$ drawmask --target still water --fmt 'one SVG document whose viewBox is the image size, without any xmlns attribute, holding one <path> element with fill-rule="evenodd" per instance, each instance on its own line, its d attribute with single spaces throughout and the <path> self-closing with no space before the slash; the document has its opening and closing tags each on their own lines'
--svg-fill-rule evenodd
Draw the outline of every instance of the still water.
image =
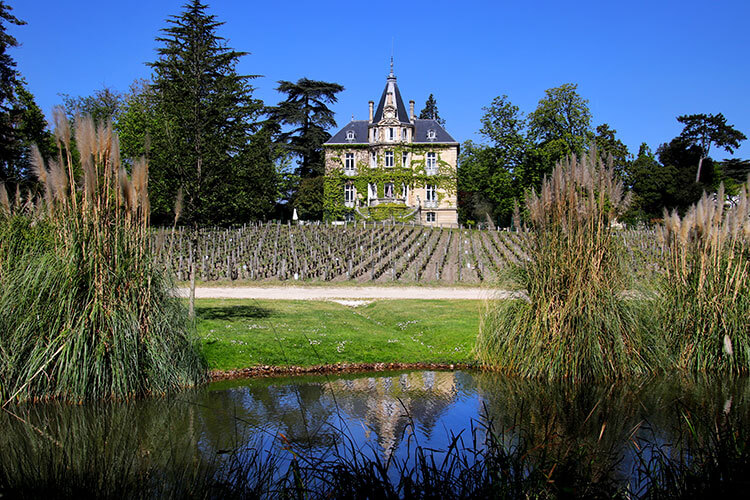
<svg viewBox="0 0 750 500">
<path fill-rule="evenodd" d="M 493 373 L 457 371 L 410 371 L 406 372 L 267 378 L 222 381 L 175 396 L 132 403 L 72 406 L 53 404 L 21 406 L 0 414 L 0 449 L 13 450 L 4 460 L 21 460 L 20 456 L 46 452 L 45 448 L 69 450 L 71 460 L 106 460 L 127 449 L 143 459 L 164 456 L 172 466 L 226 454 L 261 449 L 286 454 L 322 454 L 355 449 L 371 456 L 406 458 L 415 445 L 434 450 L 445 450 L 457 435 L 468 448 L 486 438 L 488 421 L 500 441 L 512 448 L 524 439 L 530 449 L 580 450 L 627 480 L 639 466 L 635 453 L 656 445 L 678 454 L 683 443 L 704 429 L 707 434 L 730 420 L 743 426 L 750 422 L 750 382 L 746 379 L 660 377 L 610 384 L 555 384 L 511 378 Z"/>
</svg>

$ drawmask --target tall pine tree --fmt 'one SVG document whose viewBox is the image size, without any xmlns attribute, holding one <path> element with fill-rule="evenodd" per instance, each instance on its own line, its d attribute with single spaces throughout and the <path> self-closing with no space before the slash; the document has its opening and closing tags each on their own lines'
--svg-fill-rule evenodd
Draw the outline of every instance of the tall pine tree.
<svg viewBox="0 0 750 500">
<path fill-rule="evenodd" d="M 216 32 L 222 24 L 206 12 L 207 7 L 198 0 L 193 0 L 185 5 L 182 13 L 167 20 L 169 26 L 162 30 L 163 35 L 156 40 L 163 45 L 158 49 L 159 59 L 150 65 L 155 71 L 153 83 L 158 102 L 159 122 L 163 128 L 152 139 L 152 147 L 162 149 L 166 154 L 160 155 L 161 161 L 151 165 L 151 181 L 157 205 L 163 209 L 172 205 L 178 191 L 182 188 L 184 197 L 184 220 L 193 224 L 223 223 L 233 220 L 231 199 L 237 186 L 233 178 L 248 142 L 263 104 L 252 97 L 252 87 L 248 81 L 256 76 L 241 76 L 235 71 L 238 60 L 248 53 L 231 50 Z"/>
<path fill-rule="evenodd" d="M 439 114 L 436 100 L 431 93 L 426 101 L 424 107 L 421 111 L 418 117 L 420 119 L 432 119 L 438 122 L 441 126 L 445 127 L 445 120 L 440 117 Z"/>
<path fill-rule="evenodd" d="M 6 23 L 20 26 L 26 23 L 12 15 L 12 8 L 0 0 L 0 182 L 4 183 L 9 190 L 14 191 L 16 186 L 30 181 L 30 148 L 33 143 L 38 144 L 43 155 L 48 157 L 51 153 L 51 135 L 47 129 L 43 114 L 36 104 L 33 95 L 25 88 L 23 79 L 16 69 L 16 64 L 7 49 L 20 46 L 18 41 L 6 31 Z"/>
</svg>

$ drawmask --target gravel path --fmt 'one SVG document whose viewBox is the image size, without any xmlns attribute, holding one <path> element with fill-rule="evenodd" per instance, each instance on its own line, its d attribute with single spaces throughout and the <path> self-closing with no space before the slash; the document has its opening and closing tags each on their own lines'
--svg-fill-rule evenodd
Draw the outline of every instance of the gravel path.
<svg viewBox="0 0 750 500">
<path fill-rule="evenodd" d="M 376 286 L 366 287 L 319 287 L 286 286 L 282 287 L 202 287 L 196 288 L 196 298 L 203 298 L 272 299 L 291 300 L 363 299 L 459 299 L 478 300 L 492 298 L 507 298 L 513 296 L 512 292 L 485 288 L 409 287 L 380 287 Z M 181 288 L 179 292 L 181 296 L 187 297 L 189 293 L 188 288 Z"/>
</svg>

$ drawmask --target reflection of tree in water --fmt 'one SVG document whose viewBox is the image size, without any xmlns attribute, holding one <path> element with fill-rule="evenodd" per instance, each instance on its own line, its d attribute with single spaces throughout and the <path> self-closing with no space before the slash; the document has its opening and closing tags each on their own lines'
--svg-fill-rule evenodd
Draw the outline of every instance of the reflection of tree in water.
<svg viewBox="0 0 750 500">
<path fill-rule="evenodd" d="M 0 461 L 7 472 L 15 466 L 21 474 L 29 474 L 28 463 L 40 464 L 32 469 L 41 483 L 62 478 L 91 477 L 119 477 L 125 484 L 128 477 L 137 477 L 150 470 L 172 471 L 191 467 L 201 459 L 213 457 L 213 450 L 207 455 L 203 455 L 199 446 L 201 429 L 199 413 L 195 405 L 188 402 L 195 393 L 186 391 L 180 398 L 166 398 L 124 403 L 88 403 L 81 405 L 51 403 L 11 407 L 0 413 Z M 34 478 L 27 478 L 30 485 Z"/>
<path fill-rule="evenodd" d="M 313 448 L 330 445 L 336 438 L 336 431 L 328 424 L 336 411 L 334 404 L 325 395 L 326 390 L 324 384 L 316 382 L 305 382 L 295 383 L 288 378 L 282 379 L 263 379 L 219 390 L 209 391 L 201 415 L 206 433 L 206 437 L 213 447 L 217 449 L 235 445 L 242 441 L 256 439 L 260 437 L 270 440 L 276 439 L 281 433 L 290 441 L 304 448 Z"/>
<path fill-rule="evenodd" d="M 580 465 L 589 469 L 584 472 L 602 480 L 608 475 L 620 480 L 631 473 L 636 464 L 635 452 L 646 442 L 659 446 L 682 446 L 691 435 L 688 431 L 686 416 L 699 435 L 709 436 L 728 408 L 745 425 L 750 422 L 750 384 L 747 378 L 730 379 L 662 377 L 624 381 L 608 384 L 559 382 L 555 383 L 502 376 L 495 373 L 476 373 L 474 378 L 489 417 L 510 445 L 524 438 L 531 449 L 540 454 L 556 454 L 562 458 L 586 457 L 586 461 Z"/>
</svg>

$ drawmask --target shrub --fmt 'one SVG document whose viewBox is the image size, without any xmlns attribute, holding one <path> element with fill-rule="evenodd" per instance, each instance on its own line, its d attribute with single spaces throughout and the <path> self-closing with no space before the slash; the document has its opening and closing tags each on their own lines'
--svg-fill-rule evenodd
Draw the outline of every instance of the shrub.
<svg viewBox="0 0 750 500">
<path fill-rule="evenodd" d="M 662 248 L 662 261 L 663 271 L 659 289 L 659 319 L 666 330 L 675 363 L 680 367 L 692 371 L 713 370 L 735 372 L 747 372 L 750 367 L 750 201 L 750 177 L 732 204 L 726 205 L 723 186 L 715 196 L 704 195 L 682 218 L 675 212 L 666 215 L 658 233 Z"/>
<path fill-rule="evenodd" d="M 4 202 L 0 221 L 0 327 L 0 399 L 59 398 L 77 401 L 94 398 L 127 398 L 166 391 L 200 382 L 206 372 L 194 344 L 192 330 L 181 302 L 173 294 L 171 277 L 155 265 L 149 246 L 148 174 L 146 161 L 134 161 L 129 176 L 120 161 L 118 139 L 110 124 L 96 127 L 90 118 L 78 118 L 75 136 L 81 166 L 73 164 L 70 127 L 59 109 L 56 114 L 59 159 L 46 166 L 37 149 L 33 162 L 44 193 L 41 199 L 20 204 L 17 196 L 13 207 Z M 82 173 L 82 184 L 78 188 L 74 173 L 78 167 Z"/>
<path fill-rule="evenodd" d="M 620 240 L 614 233 L 613 224 L 628 205 L 629 198 L 611 168 L 604 168 L 593 150 L 590 155 L 579 160 L 575 156 L 557 165 L 550 178 L 545 178 L 540 193 L 533 191 L 526 198 L 527 221 L 530 229 L 526 259 L 516 272 L 516 282 L 527 293 L 527 299 L 491 303 L 482 317 L 476 353 L 485 366 L 532 377 L 583 379 L 620 377 L 628 373 L 645 372 L 647 363 L 642 355 L 641 329 L 633 301 L 624 299 L 627 276 L 620 258 Z"/>
</svg>

